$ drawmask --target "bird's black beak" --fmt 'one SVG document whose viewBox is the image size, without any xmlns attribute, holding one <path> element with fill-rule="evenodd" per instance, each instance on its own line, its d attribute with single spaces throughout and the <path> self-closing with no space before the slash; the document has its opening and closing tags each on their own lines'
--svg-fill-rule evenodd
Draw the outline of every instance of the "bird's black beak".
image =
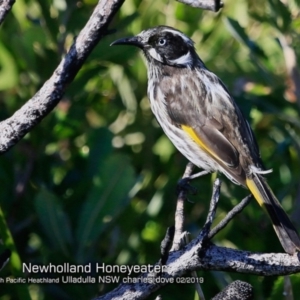
<svg viewBox="0 0 300 300">
<path fill-rule="evenodd" d="M 119 45 L 128 45 L 137 46 L 135 47 L 143 48 L 143 44 L 140 38 L 133 36 L 135 37 L 122 38 L 117 40 L 110 44 L 110 46 Z"/>
</svg>

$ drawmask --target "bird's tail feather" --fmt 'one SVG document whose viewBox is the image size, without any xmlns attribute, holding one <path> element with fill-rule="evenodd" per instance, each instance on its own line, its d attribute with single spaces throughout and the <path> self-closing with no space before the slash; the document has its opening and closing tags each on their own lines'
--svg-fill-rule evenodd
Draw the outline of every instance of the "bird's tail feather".
<svg viewBox="0 0 300 300">
<path fill-rule="evenodd" d="M 258 174 L 254 174 L 253 178 L 246 180 L 246 184 L 257 201 L 263 208 L 265 208 L 269 215 L 273 224 L 273 226 L 282 246 L 286 252 L 292 255 L 297 251 L 300 251 L 300 239 L 296 229 L 291 222 L 289 218 L 283 209 L 265 180 L 262 176 Z"/>
</svg>

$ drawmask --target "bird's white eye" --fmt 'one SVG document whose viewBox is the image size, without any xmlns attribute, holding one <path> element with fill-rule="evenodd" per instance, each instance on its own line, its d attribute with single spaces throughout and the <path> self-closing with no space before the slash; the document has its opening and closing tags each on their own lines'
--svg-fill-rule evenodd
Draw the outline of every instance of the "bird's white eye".
<svg viewBox="0 0 300 300">
<path fill-rule="evenodd" d="M 166 39 L 165 38 L 161 38 L 158 40 L 158 44 L 161 46 L 164 46 L 166 43 Z"/>
</svg>

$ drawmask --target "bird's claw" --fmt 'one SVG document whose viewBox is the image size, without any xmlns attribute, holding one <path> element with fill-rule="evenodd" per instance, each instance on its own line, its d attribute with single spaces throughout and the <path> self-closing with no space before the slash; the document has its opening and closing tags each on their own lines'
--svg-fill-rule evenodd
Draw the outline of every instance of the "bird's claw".
<svg viewBox="0 0 300 300">
<path fill-rule="evenodd" d="M 179 180 L 177 184 L 177 194 L 179 195 L 181 191 L 188 193 L 190 193 L 194 195 L 198 192 L 197 188 L 191 185 L 190 182 L 191 179 L 188 177 L 187 177 Z"/>
</svg>

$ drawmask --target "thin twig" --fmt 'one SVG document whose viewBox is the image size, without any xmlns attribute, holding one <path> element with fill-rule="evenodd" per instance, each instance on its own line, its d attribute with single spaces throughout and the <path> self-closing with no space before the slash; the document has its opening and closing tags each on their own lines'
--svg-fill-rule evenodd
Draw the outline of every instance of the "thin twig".
<svg viewBox="0 0 300 300">
<path fill-rule="evenodd" d="M 252 195 L 249 195 L 246 197 L 237 205 L 226 215 L 224 219 L 220 222 L 210 231 L 208 235 L 208 239 L 211 239 L 221 230 L 232 220 L 234 216 L 241 212 L 249 203 L 252 198 Z"/>
<path fill-rule="evenodd" d="M 212 172 L 209 171 L 203 171 L 196 173 L 190 176 L 189 175 L 189 180 L 192 180 L 197 178 L 208 174 Z"/>
<path fill-rule="evenodd" d="M 172 226 L 167 228 L 167 231 L 164 238 L 161 243 L 161 264 L 164 265 L 166 264 L 169 254 L 169 252 L 173 242 L 175 229 L 174 226 Z"/>
<path fill-rule="evenodd" d="M 175 214 L 175 231 L 173 243 L 171 250 L 172 251 L 176 251 L 180 249 L 181 247 L 181 236 L 183 232 L 184 228 L 184 203 L 186 199 L 186 195 L 187 191 L 183 189 L 182 189 L 179 193 L 177 200 L 177 202 Z M 194 166 L 190 161 L 187 165 L 183 176 L 182 179 L 189 178 L 193 172 Z"/>
<path fill-rule="evenodd" d="M 203 227 L 203 231 L 204 231 L 206 236 L 209 237 L 209 234 L 211 226 L 215 216 L 219 199 L 220 193 L 221 184 L 221 180 L 218 178 L 215 179 L 213 186 L 213 190 L 208 213 L 206 221 Z"/>
</svg>

